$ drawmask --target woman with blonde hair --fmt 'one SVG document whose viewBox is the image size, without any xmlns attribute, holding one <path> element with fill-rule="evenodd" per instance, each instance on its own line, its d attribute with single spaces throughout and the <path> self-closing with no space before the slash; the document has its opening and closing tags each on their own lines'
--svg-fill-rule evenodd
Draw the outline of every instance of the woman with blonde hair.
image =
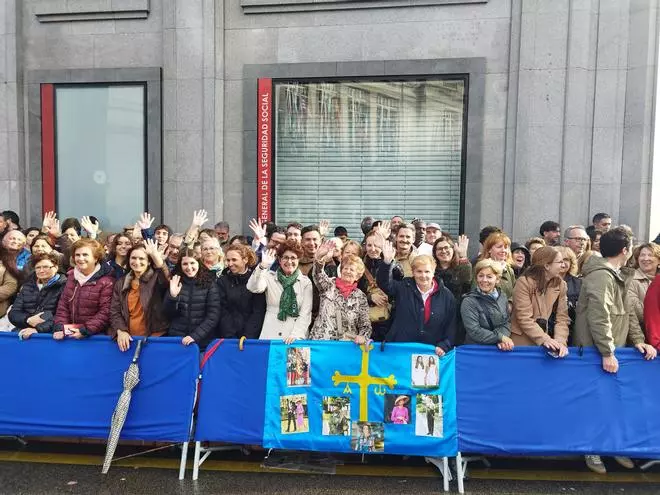
<svg viewBox="0 0 660 495">
<path fill-rule="evenodd" d="M 258 339 L 264 320 L 266 309 L 266 302 L 264 294 L 252 293 L 247 288 L 247 283 L 251 276 L 257 263 L 256 254 L 248 246 L 241 244 L 231 244 L 226 248 L 225 261 L 227 266 L 218 281 L 222 309 L 217 336 L 221 338 L 238 338 L 245 337 L 249 339 Z"/>
<path fill-rule="evenodd" d="M 466 332 L 466 344 L 496 345 L 500 350 L 509 351 L 513 349 L 514 345 L 511 335 L 508 307 L 508 300 L 502 291 L 497 288 L 502 272 L 501 264 L 491 259 L 485 259 L 478 262 L 475 267 L 476 279 L 476 287 L 464 297 L 460 308 L 462 319 Z"/>
<path fill-rule="evenodd" d="M 391 328 L 386 337 L 387 341 L 402 342 L 416 342 L 434 345 L 436 354 L 441 357 L 455 345 L 457 318 L 457 304 L 452 294 L 442 281 L 435 278 L 436 261 L 429 255 L 421 255 L 414 258 L 411 264 L 413 276 L 405 278 L 401 281 L 395 281 L 392 275 L 393 262 L 396 251 L 390 242 L 385 242 L 383 249 L 383 262 L 379 268 L 377 276 L 378 285 L 391 297 L 395 299 L 396 309 Z"/>
<path fill-rule="evenodd" d="M 332 258 L 334 244 L 326 241 L 316 252 L 314 265 L 312 273 L 314 281 L 320 292 L 320 302 L 319 313 L 310 332 L 310 340 L 351 340 L 358 344 L 363 344 L 370 337 L 372 330 L 369 315 L 369 308 L 366 295 L 358 287 L 358 281 L 362 276 L 365 270 L 364 262 L 357 256 L 350 254 L 343 256 L 340 271 L 337 278 L 331 278 L 324 272 L 324 264 Z"/>
<path fill-rule="evenodd" d="M 514 289 L 513 304 L 513 311 L 511 321 L 511 336 L 515 345 L 528 346 L 534 345 L 546 347 L 551 354 L 556 357 L 565 357 L 568 353 L 567 344 L 569 333 L 569 322 L 567 300 L 567 284 L 560 278 L 564 262 L 562 253 L 554 247 L 546 246 L 537 250 L 532 259 L 532 265 L 518 281 Z"/>
<path fill-rule="evenodd" d="M 633 252 L 634 266 L 635 270 L 631 277 L 627 282 L 627 304 L 630 312 L 635 314 L 643 331 L 645 330 L 644 321 L 644 299 L 650 285 L 657 276 L 660 265 L 660 245 L 650 242 L 636 247 Z"/>
<path fill-rule="evenodd" d="M 513 296 L 513 292 L 516 281 L 515 275 L 512 266 L 513 261 L 511 255 L 511 240 L 504 232 L 494 232 L 488 236 L 484 244 L 478 261 L 485 259 L 491 259 L 499 263 L 502 269 L 502 274 L 498 286 L 509 299 Z M 473 287 L 476 283 L 476 277 L 473 283 Z"/>
</svg>

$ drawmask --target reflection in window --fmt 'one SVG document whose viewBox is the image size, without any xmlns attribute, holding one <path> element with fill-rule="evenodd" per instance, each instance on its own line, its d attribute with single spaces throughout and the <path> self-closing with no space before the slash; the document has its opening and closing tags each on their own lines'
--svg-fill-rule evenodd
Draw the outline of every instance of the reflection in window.
<svg viewBox="0 0 660 495">
<path fill-rule="evenodd" d="M 145 193 L 145 85 L 76 85 L 72 86 L 56 86 L 56 191 L 57 211 L 60 218 L 93 215 L 99 218 L 103 229 L 107 231 L 119 231 L 123 226 L 134 222 L 137 214 L 144 210 L 146 202 Z"/>
</svg>

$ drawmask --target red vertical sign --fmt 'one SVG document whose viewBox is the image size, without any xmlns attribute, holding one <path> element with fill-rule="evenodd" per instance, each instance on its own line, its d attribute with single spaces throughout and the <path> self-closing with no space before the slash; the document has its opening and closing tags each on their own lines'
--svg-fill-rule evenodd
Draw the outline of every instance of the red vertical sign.
<svg viewBox="0 0 660 495">
<path fill-rule="evenodd" d="M 272 189 L 273 185 L 272 176 L 272 129 L 273 125 L 272 118 L 273 111 L 272 92 L 272 79 L 258 79 L 257 110 L 258 119 L 257 132 L 257 181 L 258 215 L 263 222 L 271 221 L 272 217 Z"/>
<path fill-rule="evenodd" d="M 41 138 L 42 152 L 42 213 L 55 210 L 55 163 L 54 108 L 54 88 L 53 84 L 41 84 L 41 106 L 42 134 Z"/>
</svg>

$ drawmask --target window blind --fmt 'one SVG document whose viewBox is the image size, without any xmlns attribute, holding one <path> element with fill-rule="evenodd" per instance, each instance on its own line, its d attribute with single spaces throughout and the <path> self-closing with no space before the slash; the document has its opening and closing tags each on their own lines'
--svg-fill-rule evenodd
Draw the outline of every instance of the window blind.
<svg viewBox="0 0 660 495">
<path fill-rule="evenodd" d="M 306 82 L 276 82 L 275 173 L 275 221 L 279 224 L 297 220 L 304 225 L 328 218 L 332 227 L 344 225 L 353 238 L 361 238 L 360 222 L 367 214 L 383 220 L 399 214 L 409 221 L 415 217 L 440 224 L 444 230 L 457 234 L 460 226 L 463 129 L 465 80 L 385 81 Z"/>
</svg>

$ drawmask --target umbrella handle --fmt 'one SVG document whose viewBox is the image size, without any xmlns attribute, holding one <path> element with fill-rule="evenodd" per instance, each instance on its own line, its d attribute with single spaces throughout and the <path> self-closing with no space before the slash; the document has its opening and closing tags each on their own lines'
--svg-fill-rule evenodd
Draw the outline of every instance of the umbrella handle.
<svg viewBox="0 0 660 495">
<path fill-rule="evenodd" d="M 138 360 L 140 355 L 142 346 L 143 344 L 146 340 L 138 340 L 135 352 L 132 361 L 132 363 L 137 363 Z"/>
</svg>

